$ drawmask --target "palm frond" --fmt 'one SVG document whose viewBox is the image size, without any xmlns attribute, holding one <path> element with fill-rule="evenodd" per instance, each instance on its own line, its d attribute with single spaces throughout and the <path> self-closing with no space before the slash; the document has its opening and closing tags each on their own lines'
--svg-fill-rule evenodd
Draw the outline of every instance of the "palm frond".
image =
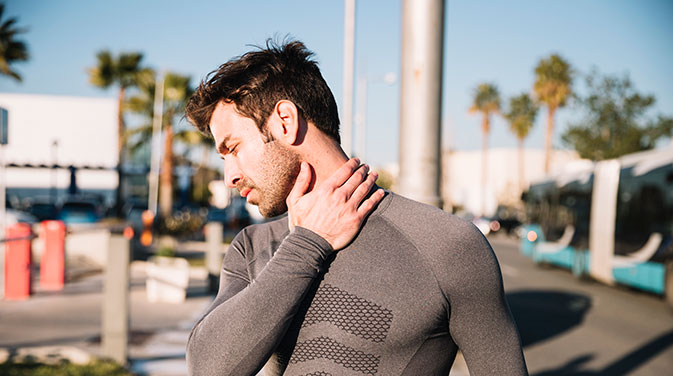
<svg viewBox="0 0 673 376">
<path fill-rule="evenodd" d="M 525 139 L 532 128 L 538 112 L 538 106 L 527 93 L 523 93 L 518 96 L 511 97 L 509 101 L 509 109 L 504 115 L 505 119 L 509 122 L 511 131 L 521 140 Z"/>
</svg>

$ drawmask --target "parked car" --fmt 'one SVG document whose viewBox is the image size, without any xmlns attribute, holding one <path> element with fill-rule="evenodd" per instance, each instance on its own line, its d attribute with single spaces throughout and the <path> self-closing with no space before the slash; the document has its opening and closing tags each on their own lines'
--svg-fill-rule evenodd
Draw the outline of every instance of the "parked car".
<svg viewBox="0 0 673 376">
<path fill-rule="evenodd" d="M 491 230 L 495 232 L 503 230 L 509 235 L 518 237 L 518 231 L 522 224 L 523 214 L 521 210 L 511 206 L 499 205 L 495 215 L 491 219 Z"/>
<path fill-rule="evenodd" d="M 21 211 L 13 209 L 6 209 L 6 219 L 5 223 L 7 227 L 8 226 L 21 222 L 21 223 L 34 224 L 40 221 L 36 217 L 28 213 Z M 0 234 L 0 238 L 4 237 L 4 234 Z"/>
<path fill-rule="evenodd" d="M 29 205 L 27 209 L 27 212 L 34 216 L 39 221 L 50 220 L 54 220 L 59 218 L 59 210 L 56 204 L 46 201 L 36 201 Z"/>
<path fill-rule="evenodd" d="M 206 222 L 219 222 L 223 224 L 224 228 L 239 230 L 251 224 L 252 220 L 244 202 L 237 202 L 237 200 L 233 200 L 230 205 L 223 209 L 213 207 L 209 208 L 206 218 Z"/>
<path fill-rule="evenodd" d="M 95 223 L 99 221 L 103 218 L 103 209 L 101 205 L 94 200 L 90 200 L 73 198 L 68 198 L 61 206 L 58 218 L 67 224 L 84 223 Z"/>
<path fill-rule="evenodd" d="M 129 222 L 133 228 L 137 231 L 141 230 L 143 227 L 142 217 L 142 213 L 148 210 L 148 205 L 146 200 L 130 200 L 122 207 L 122 214 L 125 219 Z"/>
</svg>

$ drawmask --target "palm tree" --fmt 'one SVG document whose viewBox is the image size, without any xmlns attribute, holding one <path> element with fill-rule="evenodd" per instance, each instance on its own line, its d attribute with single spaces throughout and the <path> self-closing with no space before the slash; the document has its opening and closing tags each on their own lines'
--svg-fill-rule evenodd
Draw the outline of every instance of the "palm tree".
<svg viewBox="0 0 673 376">
<path fill-rule="evenodd" d="M 175 135 L 175 139 L 189 148 L 187 149 L 197 148 L 201 148 L 201 159 L 196 176 L 200 176 L 200 181 L 194 185 L 195 188 L 199 187 L 199 190 L 195 190 L 193 198 L 198 202 L 205 202 L 208 181 L 207 178 L 208 162 L 213 151 L 213 140 L 203 133 L 192 128 L 179 131 Z"/>
<path fill-rule="evenodd" d="M 549 172 L 551 146 L 554 124 L 554 115 L 557 109 L 565 106 L 567 100 L 572 94 L 572 84 L 573 72 L 570 64 L 557 54 L 552 54 L 546 59 L 541 59 L 535 69 L 535 73 L 536 77 L 533 89 L 538 102 L 545 104 L 548 110 L 546 138 L 545 145 L 545 161 L 544 168 L 545 174 Z"/>
<path fill-rule="evenodd" d="M 20 74 L 13 70 L 11 66 L 12 63 L 22 61 L 27 61 L 29 57 L 26 44 L 22 41 L 18 41 L 14 39 L 17 34 L 23 33 L 27 30 L 16 28 L 14 24 L 17 22 L 17 18 L 10 18 L 3 22 L 4 4 L 0 4 L 0 74 L 9 76 L 20 82 L 22 81 Z"/>
<path fill-rule="evenodd" d="M 470 113 L 476 113 L 478 112 L 482 114 L 482 182 L 481 213 L 483 216 L 485 209 L 485 199 L 487 180 L 487 166 L 488 138 L 490 131 L 490 115 L 499 113 L 500 109 L 500 96 L 498 88 L 495 84 L 487 83 L 481 83 L 475 88 L 473 103 L 470 109 Z"/>
<path fill-rule="evenodd" d="M 518 141 L 519 187 L 519 191 L 523 191 L 524 182 L 523 173 L 524 169 L 523 146 L 523 141 L 528 135 L 534 123 L 538 110 L 538 106 L 527 93 L 522 93 L 521 95 L 510 98 L 508 111 L 504 116 L 509 123 L 510 129 L 516 136 Z"/>
<path fill-rule="evenodd" d="M 173 147 L 175 137 L 174 126 L 175 119 L 184 113 L 184 108 L 193 91 L 190 85 L 190 77 L 168 72 L 164 77 L 164 83 L 162 125 L 164 140 L 163 154 L 160 172 L 160 211 L 165 217 L 172 212 L 173 200 L 173 171 L 175 162 Z M 128 133 L 132 135 L 137 135 L 135 142 L 130 144 L 130 150 L 135 151 L 151 140 L 154 99 L 156 84 L 155 73 L 150 69 L 144 69 L 139 78 L 138 83 L 139 93 L 128 100 L 126 104 L 129 110 L 145 116 L 148 122 Z"/>
<path fill-rule="evenodd" d="M 125 134 L 125 125 L 123 115 L 124 111 L 125 95 L 127 89 L 137 84 L 138 75 L 141 70 L 140 64 L 143 54 L 135 52 L 129 53 L 121 53 L 116 59 L 109 51 L 105 50 L 97 53 L 97 65 L 89 70 L 89 75 L 90 83 L 97 87 L 105 89 L 115 85 L 119 87 L 118 96 L 118 164 L 117 168 L 118 176 L 118 185 L 116 193 L 116 207 L 117 215 L 121 214 L 122 189 L 123 177 L 122 167 L 124 158 Z"/>
</svg>

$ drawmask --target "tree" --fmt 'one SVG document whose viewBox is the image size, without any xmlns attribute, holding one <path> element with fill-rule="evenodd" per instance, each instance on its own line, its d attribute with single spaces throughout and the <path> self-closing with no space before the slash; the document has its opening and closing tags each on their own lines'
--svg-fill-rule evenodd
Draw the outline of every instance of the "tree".
<svg viewBox="0 0 673 376">
<path fill-rule="evenodd" d="M 595 70 L 585 79 L 588 90 L 587 96 L 579 100 L 579 104 L 585 110 L 585 116 L 583 120 L 570 126 L 562 136 L 564 143 L 578 151 L 581 157 L 596 160 L 616 158 L 622 155 L 654 148 L 658 139 L 665 137 L 671 137 L 673 130 L 673 118 L 659 115 L 655 119 L 647 114 L 656 101 L 654 96 L 641 94 L 636 90 L 627 74 L 622 77 L 610 75 L 603 76 Z"/>
<path fill-rule="evenodd" d="M 498 89 L 495 84 L 487 83 L 480 83 L 475 89 L 473 103 L 470 109 L 470 113 L 481 113 L 482 117 L 482 187 L 481 210 L 483 216 L 485 209 L 485 195 L 487 183 L 487 165 L 488 143 L 488 138 L 490 131 L 490 115 L 500 112 L 500 95 Z"/>
<path fill-rule="evenodd" d="M 519 190 L 523 192 L 524 184 L 523 174 L 524 170 L 523 145 L 524 140 L 528 135 L 533 126 L 538 110 L 538 106 L 527 93 L 522 93 L 521 95 L 510 98 L 508 111 L 504 116 L 510 125 L 510 129 L 516 136 L 518 141 L 519 177 Z"/>
<path fill-rule="evenodd" d="M 568 99 L 572 94 L 572 89 L 571 87 L 574 73 L 569 63 L 560 56 L 556 54 L 552 54 L 547 59 L 541 59 L 535 69 L 535 81 L 533 89 L 538 102 L 545 104 L 548 110 L 545 146 L 545 160 L 544 169 L 545 173 L 549 173 L 551 147 L 554 125 L 554 116 L 557 109 L 565 106 Z"/>
<path fill-rule="evenodd" d="M 184 129 L 175 134 L 175 139 L 187 147 L 188 149 L 197 148 L 201 148 L 201 160 L 197 171 L 194 176 L 195 180 L 198 178 L 198 181 L 195 181 L 193 187 L 194 187 L 192 198 L 195 202 L 206 203 L 209 196 L 208 183 L 211 179 L 207 178 L 213 174 L 212 168 L 208 167 L 210 157 L 214 150 L 213 145 L 213 139 L 200 132 L 192 128 Z"/>
<path fill-rule="evenodd" d="M 173 172 L 175 161 L 173 147 L 175 137 L 174 126 L 176 118 L 183 115 L 185 106 L 193 91 L 190 85 L 190 77 L 168 72 L 164 77 L 162 126 L 164 139 L 164 144 L 160 176 L 160 211 L 165 217 L 172 212 L 173 200 Z M 126 104 L 130 111 L 146 116 L 147 122 L 129 133 L 137 136 L 135 142 L 130 144 L 130 150 L 135 151 L 151 140 L 154 109 L 154 101 L 156 84 L 155 71 L 146 68 L 138 77 L 138 94 L 129 98 Z M 179 133 L 182 138 L 190 137 Z"/>
<path fill-rule="evenodd" d="M 116 207 L 117 215 L 121 215 L 123 173 L 122 168 L 124 160 L 125 138 L 124 107 L 126 90 L 130 87 L 135 86 L 138 80 L 138 76 L 142 69 L 140 65 L 143 55 L 137 52 L 127 53 L 121 53 L 116 59 L 109 51 L 105 50 L 97 53 L 97 65 L 89 70 L 89 75 L 90 83 L 97 87 L 105 89 L 115 85 L 119 87 L 118 96 L 118 164 L 117 168 L 118 176 L 118 185 L 116 193 Z"/>
<path fill-rule="evenodd" d="M 11 68 L 14 62 L 27 61 L 29 58 L 28 50 L 25 42 L 16 40 L 15 35 L 26 32 L 26 29 L 15 28 L 15 23 L 19 20 L 13 17 L 3 21 L 4 9 L 4 4 L 0 4 L 0 74 L 11 77 L 20 82 L 22 81 L 21 75 Z"/>
</svg>

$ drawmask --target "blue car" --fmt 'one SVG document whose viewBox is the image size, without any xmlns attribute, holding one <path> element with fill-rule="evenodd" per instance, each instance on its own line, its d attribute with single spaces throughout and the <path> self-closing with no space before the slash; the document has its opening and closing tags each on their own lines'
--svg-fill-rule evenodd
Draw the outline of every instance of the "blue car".
<svg viewBox="0 0 673 376">
<path fill-rule="evenodd" d="M 86 201 L 66 201 L 61 207 L 59 215 L 59 219 L 67 224 L 84 223 L 95 223 L 101 220 L 103 216 L 101 210 L 94 202 Z"/>
</svg>

